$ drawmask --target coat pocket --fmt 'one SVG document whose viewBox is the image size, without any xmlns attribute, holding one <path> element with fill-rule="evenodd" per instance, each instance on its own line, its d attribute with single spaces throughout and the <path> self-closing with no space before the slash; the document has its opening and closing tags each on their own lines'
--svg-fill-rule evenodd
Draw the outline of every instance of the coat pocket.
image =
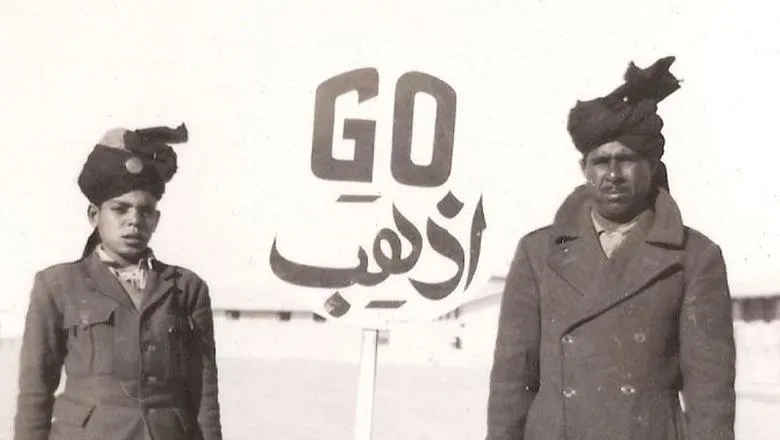
<svg viewBox="0 0 780 440">
<path fill-rule="evenodd" d="M 176 417 L 180 424 L 183 433 L 190 433 L 190 424 L 191 420 L 187 416 L 184 411 L 178 408 L 174 408 L 173 410 Z"/>
<path fill-rule="evenodd" d="M 147 417 L 147 423 L 154 439 L 175 440 L 183 440 L 188 439 L 192 440 L 196 438 L 189 435 L 190 432 L 188 419 L 183 411 L 178 408 L 164 408 L 150 411 Z"/>
<path fill-rule="evenodd" d="M 672 391 L 662 391 L 660 392 L 647 392 L 637 398 L 634 403 L 634 409 L 632 413 L 632 420 L 629 439 L 634 440 L 684 440 L 684 436 L 680 438 L 677 432 L 675 412 L 679 407 L 678 394 Z"/>
<path fill-rule="evenodd" d="M 85 404 L 77 403 L 65 397 L 59 397 L 54 404 L 52 423 L 56 424 L 60 423 L 83 428 L 85 427 L 96 407 L 94 404 Z"/>
<path fill-rule="evenodd" d="M 91 440 L 95 438 L 89 431 L 88 426 L 91 422 L 96 406 L 93 404 L 84 404 L 73 401 L 61 395 L 54 403 L 51 431 L 49 438 L 51 440 Z"/>
<path fill-rule="evenodd" d="M 190 367 L 193 352 L 193 339 L 194 327 L 191 320 L 187 317 L 175 315 L 169 315 L 165 322 L 168 357 L 168 379 L 175 382 L 188 381 L 191 372 Z"/>
<path fill-rule="evenodd" d="M 77 310 L 70 310 L 65 314 L 63 323 L 68 335 L 68 349 L 67 368 L 72 373 L 107 374 L 113 372 L 115 312 L 117 307 L 113 305 L 87 304 Z"/>
</svg>

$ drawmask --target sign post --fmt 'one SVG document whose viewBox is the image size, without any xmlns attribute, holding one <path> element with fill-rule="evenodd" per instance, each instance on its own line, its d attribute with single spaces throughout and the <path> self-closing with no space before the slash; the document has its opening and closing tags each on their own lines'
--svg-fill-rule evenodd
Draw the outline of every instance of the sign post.
<svg viewBox="0 0 780 440">
<path fill-rule="evenodd" d="M 468 301 L 474 288 L 488 283 L 491 265 L 485 261 L 484 247 L 490 246 L 481 182 L 473 163 L 485 151 L 475 147 L 455 154 L 456 92 L 450 84 L 424 72 L 407 72 L 398 77 L 391 91 L 380 91 L 378 69 L 362 68 L 338 74 L 321 82 L 314 93 L 313 132 L 308 173 L 287 188 L 298 188 L 313 180 L 318 184 L 304 192 L 304 198 L 316 193 L 332 201 L 318 210 L 316 201 L 299 203 L 292 219 L 276 230 L 268 261 L 279 289 L 293 295 L 314 312 L 333 321 L 361 328 L 362 338 L 354 440 L 371 440 L 377 367 L 379 331 L 415 322 L 433 321 Z M 365 113 L 364 102 L 373 101 L 393 114 L 375 120 L 359 117 L 337 119 L 336 114 Z M 351 158 L 345 158 L 344 149 L 352 150 Z M 427 105 L 415 102 L 420 95 Z M 381 144 L 387 147 L 382 155 Z"/>
<path fill-rule="evenodd" d="M 363 329 L 362 332 L 361 352 L 357 399 L 355 433 L 354 440 L 370 440 L 372 433 L 373 412 L 376 383 L 376 373 L 378 349 L 378 335 L 379 331 L 375 329 Z"/>
</svg>

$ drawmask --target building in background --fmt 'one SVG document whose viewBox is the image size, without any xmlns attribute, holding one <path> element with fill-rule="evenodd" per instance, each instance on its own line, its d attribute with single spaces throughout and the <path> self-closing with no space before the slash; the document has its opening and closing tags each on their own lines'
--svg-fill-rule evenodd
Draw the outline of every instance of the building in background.
<svg viewBox="0 0 780 440">
<path fill-rule="evenodd" d="M 249 355 L 245 344 L 238 341 L 255 334 L 258 340 L 277 340 L 281 346 L 275 348 L 278 356 L 325 358 L 342 360 L 355 358 L 360 342 L 360 333 L 354 329 L 325 325 L 327 320 L 280 293 L 262 294 L 247 292 L 246 299 L 237 294 L 233 304 L 219 304 L 214 308 L 218 334 L 222 335 L 221 347 L 226 354 Z M 380 332 L 381 353 L 387 361 L 413 363 L 432 363 L 464 365 L 478 364 L 484 366 L 491 362 L 505 277 L 496 276 L 482 289 L 477 291 L 469 301 L 431 323 Z M 760 296 L 743 295 L 735 292 L 733 296 L 733 310 L 737 356 L 738 386 L 744 389 L 752 389 L 780 394 L 780 293 Z M 286 336 L 293 325 L 297 337 Z M 270 352 L 264 349 L 261 355 L 266 355 Z"/>
</svg>

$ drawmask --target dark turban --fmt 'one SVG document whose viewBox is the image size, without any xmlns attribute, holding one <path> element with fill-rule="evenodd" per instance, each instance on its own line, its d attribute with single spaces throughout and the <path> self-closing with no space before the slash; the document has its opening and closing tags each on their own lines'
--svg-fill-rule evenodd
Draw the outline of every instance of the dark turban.
<svg viewBox="0 0 780 440">
<path fill-rule="evenodd" d="M 112 198 L 134 190 L 147 190 L 159 200 L 162 196 L 166 186 L 177 170 L 177 157 L 175 151 L 167 144 L 186 142 L 188 137 L 187 127 L 183 124 L 175 129 L 164 127 L 154 127 L 145 129 L 131 130 L 121 128 L 108 131 L 90 153 L 78 178 L 79 187 L 92 204 L 99 205 Z"/>
<path fill-rule="evenodd" d="M 666 57 L 657 61 L 651 66 L 645 69 L 640 69 L 631 61 L 624 77 L 625 83 L 608 95 L 589 101 L 579 101 L 570 111 L 567 127 L 576 148 L 584 155 L 606 143 L 616 141 L 652 160 L 659 161 L 663 154 L 665 141 L 661 131 L 664 122 L 657 114 L 657 104 L 679 88 L 679 81 L 669 72 L 669 68 L 674 61 L 675 57 Z M 658 183 L 668 189 L 665 166 L 660 162 L 657 177 Z"/>
<path fill-rule="evenodd" d="M 133 130 L 119 128 L 108 131 L 89 154 L 78 178 L 78 186 L 90 202 L 98 206 L 104 202 L 120 195 L 136 190 L 148 191 L 159 200 L 165 191 L 165 184 L 169 182 L 177 170 L 177 155 L 169 144 L 187 142 L 188 132 L 185 125 L 181 124 L 178 128 L 155 127 Z M 94 230 L 85 248 L 84 254 L 90 253 L 99 240 L 98 233 Z"/>
</svg>

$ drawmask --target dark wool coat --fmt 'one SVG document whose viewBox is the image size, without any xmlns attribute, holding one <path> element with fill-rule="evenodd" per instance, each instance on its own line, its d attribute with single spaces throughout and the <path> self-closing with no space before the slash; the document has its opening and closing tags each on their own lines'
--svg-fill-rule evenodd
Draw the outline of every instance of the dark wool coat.
<svg viewBox="0 0 780 440">
<path fill-rule="evenodd" d="M 221 433 L 212 314 L 207 286 L 197 275 L 185 269 L 155 261 L 149 273 L 143 302 L 139 312 L 108 268 L 93 253 L 85 259 L 45 269 L 36 275 L 27 317 L 21 354 L 18 405 L 15 421 L 15 440 L 162 440 L 221 440 Z M 64 365 L 66 378 L 64 392 L 54 399 Z"/>
<path fill-rule="evenodd" d="M 584 188 L 580 186 L 561 206 L 552 225 L 528 234 L 520 242 L 508 275 L 502 301 L 488 406 L 488 440 L 734 440 L 735 403 L 735 352 L 730 298 L 724 261 L 719 247 L 702 234 L 683 225 L 679 209 L 667 191 L 660 189 L 653 207 L 639 223 L 641 233 L 635 234 L 607 260 L 596 237 Z M 685 412 L 681 410 L 677 392 L 682 391 Z"/>
</svg>

